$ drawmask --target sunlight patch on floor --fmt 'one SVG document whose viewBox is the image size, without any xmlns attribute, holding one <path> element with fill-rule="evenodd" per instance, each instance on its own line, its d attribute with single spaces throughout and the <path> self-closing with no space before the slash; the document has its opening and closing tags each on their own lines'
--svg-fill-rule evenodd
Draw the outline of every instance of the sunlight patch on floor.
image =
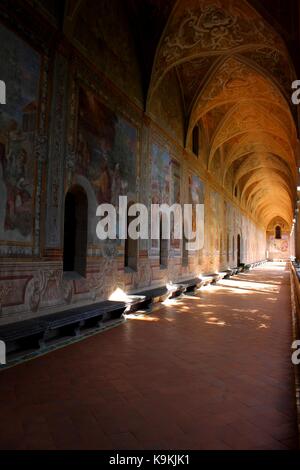
<svg viewBox="0 0 300 470">
<path fill-rule="evenodd" d="M 125 315 L 126 320 L 127 319 L 140 321 L 155 322 L 157 322 L 161 320 L 157 317 L 152 317 L 148 315 L 143 315 L 127 314 L 129 315 Z"/>
<path fill-rule="evenodd" d="M 254 289 L 260 291 L 274 293 L 278 293 L 280 289 L 276 286 L 270 288 L 270 284 L 265 283 L 261 282 L 242 281 L 240 280 L 223 280 L 221 284 L 225 287 L 230 286 L 228 287 L 242 288 L 248 290 Z"/>
</svg>

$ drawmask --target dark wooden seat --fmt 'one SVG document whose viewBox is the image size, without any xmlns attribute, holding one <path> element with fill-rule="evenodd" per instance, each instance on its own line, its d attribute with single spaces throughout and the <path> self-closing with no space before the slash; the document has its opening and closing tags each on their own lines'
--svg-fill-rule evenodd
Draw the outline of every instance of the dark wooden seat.
<svg viewBox="0 0 300 470">
<path fill-rule="evenodd" d="M 78 336 L 83 333 L 88 329 L 97 328 L 108 323 L 121 319 L 122 315 L 127 305 L 123 302 L 109 301 L 104 301 L 90 305 L 77 307 L 56 313 L 43 316 L 38 319 L 31 319 L 6 325 L 0 327 L 0 339 L 5 342 L 8 355 L 25 354 L 31 351 L 33 352 L 45 347 L 49 341 L 56 341 L 67 337 Z"/>
<path fill-rule="evenodd" d="M 146 305 L 148 305 L 153 302 L 157 302 L 162 300 L 166 300 L 168 297 L 168 290 L 166 286 L 161 286 L 151 289 L 137 292 L 136 295 L 144 296 Z"/>
<path fill-rule="evenodd" d="M 292 264 L 294 268 L 294 272 L 296 275 L 299 282 L 300 280 L 300 265 L 298 261 L 299 260 L 295 260 L 291 262 L 293 263 Z"/>
<path fill-rule="evenodd" d="M 219 275 L 216 273 L 208 273 L 210 274 L 206 274 L 202 276 L 202 279 L 207 280 L 208 280 L 208 284 L 215 284 L 219 279 Z"/>
<path fill-rule="evenodd" d="M 40 343 L 43 347 L 47 341 L 68 336 L 79 336 L 81 332 L 87 329 L 100 327 L 103 323 L 114 320 L 121 317 L 126 308 L 126 304 L 123 302 L 111 301 L 105 301 L 86 306 L 78 307 L 65 311 L 43 317 L 46 324 L 45 334 Z"/>
<path fill-rule="evenodd" d="M 231 270 L 233 276 L 238 274 L 239 270 L 238 271 L 238 267 L 232 267 Z"/>
<path fill-rule="evenodd" d="M 24 350 L 33 350 L 39 348 L 39 342 L 44 334 L 45 328 L 45 324 L 43 321 L 35 320 L 27 320 L 1 326 L 0 329 L 0 340 L 4 341 L 6 345 L 6 349 L 7 355 L 13 351 Z"/>
<path fill-rule="evenodd" d="M 234 274 L 232 269 L 228 269 L 224 272 L 226 273 L 224 277 L 224 279 L 228 279 Z"/>
<path fill-rule="evenodd" d="M 199 278 L 192 278 L 192 279 L 181 281 L 180 282 L 184 289 L 184 292 L 192 292 L 194 291 L 202 285 L 203 281 Z"/>
<path fill-rule="evenodd" d="M 220 280 L 228 278 L 228 274 L 229 274 L 227 270 L 226 271 L 222 271 L 218 272 L 218 279 L 216 280 Z"/>
<path fill-rule="evenodd" d="M 127 294 L 126 308 L 125 313 L 127 314 L 135 312 L 139 310 L 144 310 L 148 308 L 149 302 L 149 301 L 145 296 L 133 294 L 129 294 L 128 296 Z"/>
<path fill-rule="evenodd" d="M 168 293 L 168 298 L 173 299 L 178 297 L 185 292 L 186 286 L 185 286 L 180 282 L 181 283 L 172 284 L 172 288 Z"/>
</svg>

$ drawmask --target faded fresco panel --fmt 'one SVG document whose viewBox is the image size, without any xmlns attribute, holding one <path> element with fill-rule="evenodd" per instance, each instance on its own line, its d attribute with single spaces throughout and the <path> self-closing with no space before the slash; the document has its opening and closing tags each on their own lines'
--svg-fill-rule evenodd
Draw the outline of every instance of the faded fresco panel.
<svg viewBox="0 0 300 470">
<path fill-rule="evenodd" d="M 79 127 L 77 153 L 76 173 L 86 176 L 92 184 L 96 194 L 98 203 L 107 203 L 118 204 L 118 197 L 123 194 L 134 198 L 136 191 L 136 165 L 137 143 L 137 131 L 135 127 L 109 109 L 97 99 L 93 93 L 80 88 L 79 101 Z"/>
<path fill-rule="evenodd" d="M 85 187 L 90 187 L 95 196 L 97 204 L 111 203 L 118 209 L 119 196 L 127 196 L 129 201 L 136 201 L 136 166 L 138 147 L 138 130 L 122 117 L 113 112 L 98 99 L 93 92 L 80 88 L 79 93 L 79 114 L 77 148 L 77 154 L 75 171 L 85 182 Z M 99 240 L 95 238 L 96 234 L 94 229 L 92 236 L 98 244 Z"/>
<path fill-rule="evenodd" d="M 192 229 L 195 233 L 197 229 L 196 224 L 196 204 L 203 204 L 205 203 L 204 198 L 204 184 L 197 175 L 190 175 L 189 178 L 189 203 L 193 205 L 192 208 Z"/>
<path fill-rule="evenodd" d="M 169 203 L 170 183 L 170 156 L 169 151 L 165 149 L 154 143 L 152 146 L 152 153 L 151 157 L 152 163 L 151 184 L 152 204 L 158 204 Z"/>
<path fill-rule="evenodd" d="M 176 204 L 180 204 L 180 166 L 178 162 L 174 160 L 171 160 L 171 175 L 170 198 L 170 205 Z M 180 240 L 174 238 L 174 225 L 172 225 L 171 228 L 171 237 L 170 244 L 172 248 L 176 249 L 180 249 Z"/>
<path fill-rule="evenodd" d="M 169 204 L 170 188 L 170 155 L 168 150 L 162 147 L 155 143 L 153 143 L 151 149 L 151 160 L 152 164 L 151 171 L 151 204 Z M 152 240 L 151 244 L 153 248 L 158 248 L 159 245 L 158 240 Z"/>
<path fill-rule="evenodd" d="M 191 175 L 189 178 L 189 186 L 190 202 L 194 204 L 204 204 L 204 184 L 200 179 L 199 177 L 195 175 Z"/>
<path fill-rule="evenodd" d="M 153 142 L 151 149 L 151 160 L 152 164 L 151 171 L 151 204 L 167 204 L 171 205 L 176 204 L 180 204 L 180 175 L 181 169 L 179 164 L 175 159 L 171 158 L 169 150 Z M 180 249 L 180 240 L 174 238 L 174 227 L 171 223 L 171 235 L 170 246 L 175 249 Z M 158 240 L 152 240 L 152 247 L 158 248 Z"/>
<path fill-rule="evenodd" d="M 287 234 L 283 234 L 281 239 L 276 239 L 274 235 L 270 236 L 268 242 L 269 258 L 272 259 L 287 259 L 289 256 L 289 235 Z"/>
<path fill-rule="evenodd" d="M 221 213 L 220 206 L 221 198 L 218 192 L 212 191 L 210 195 L 210 202 L 212 219 L 211 224 L 211 246 L 212 254 L 216 254 L 220 249 L 220 226 L 221 220 L 220 222 Z"/>
<path fill-rule="evenodd" d="M 196 210 L 196 204 L 204 204 L 204 185 L 203 183 L 198 176 L 192 174 L 189 178 L 189 200 L 192 205 L 193 203 L 193 208 L 192 229 L 194 231 L 196 231 L 196 214 L 195 216 Z"/>
<path fill-rule="evenodd" d="M 15 242 L 32 242 L 33 226 L 35 174 L 36 164 L 34 157 L 34 142 L 37 123 L 39 91 L 39 82 L 41 62 L 39 54 L 13 33 L 0 25 L 0 74 L 1 79 L 5 81 L 7 94 L 6 99 L 7 104 L 1 106 L 0 121 L 0 240 Z"/>
</svg>

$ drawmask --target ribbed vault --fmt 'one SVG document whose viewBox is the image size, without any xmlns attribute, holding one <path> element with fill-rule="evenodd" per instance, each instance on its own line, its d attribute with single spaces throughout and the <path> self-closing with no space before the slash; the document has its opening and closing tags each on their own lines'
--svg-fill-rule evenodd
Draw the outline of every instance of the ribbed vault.
<svg viewBox="0 0 300 470">
<path fill-rule="evenodd" d="M 208 152 L 201 162 L 225 190 L 258 222 L 267 226 L 274 217 L 282 217 L 291 227 L 293 215 L 295 195 L 297 132 L 296 107 L 291 105 L 291 82 L 297 78 L 285 44 L 278 32 L 251 6 L 251 0 L 161 0 L 123 0 L 122 4 L 127 15 L 140 60 L 139 64 L 143 85 L 145 111 L 151 115 L 152 110 L 168 108 L 166 114 L 171 116 L 170 105 L 172 98 L 166 96 L 170 84 L 177 80 L 178 88 L 182 106 L 177 106 L 171 127 L 176 128 L 176 120 L 182 128 L 176 135 L 184 146 L 191 148 L 192 134 L 194 127 L 199 124 L 206 136 Z M 89 6 L 90 2 L 86 0 L 68 0 L 64 29 L 71 37 Z M 103 34 L 94 21 L 91 29 L 99 42 Z"/>
<path fill-rule="evenodd" d="M 274 217 L 282 217 L 291 227 L 293 216 L 293 202 L 295 198 L 296 164 L 295 152 L 297 141 L 295 121 L 290 104 L 291 83 L 296 76 L 285 45 L 278 33 L 244 0 L 179 0 L 175 4 L 157 48 L 148 95 L 148 105 L 155 97 L 156 91 L 171 69 L 175 68 L 182 93 L 186 126 L 186 145 L 190 148 L 193 128 L 200 123 L 208 138 L 208 156 L 205 162 L 207 169 L 256 221 L 267 227 Z"/>
</svg>

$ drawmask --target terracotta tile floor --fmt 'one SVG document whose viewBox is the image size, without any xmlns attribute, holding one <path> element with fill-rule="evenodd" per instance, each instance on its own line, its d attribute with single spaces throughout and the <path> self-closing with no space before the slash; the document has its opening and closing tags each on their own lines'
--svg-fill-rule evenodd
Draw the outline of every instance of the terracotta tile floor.
<svg viewBox="0 0 300 470">
<path fill-rule="evenodd" d="M 163 306 L 153 314 L 130 320 L 116 328 L 0 373 L 1 418 L 0 423 L 0 449 L 11 449 L 294 449 L 297 445 L 293 383 L 293 373 L 290 360 L 291 348 L 291 332 L 289 274 L 283 265 L 273 264 L 200 291 L 195 297 L 191 296 Z"/>
</svg>

